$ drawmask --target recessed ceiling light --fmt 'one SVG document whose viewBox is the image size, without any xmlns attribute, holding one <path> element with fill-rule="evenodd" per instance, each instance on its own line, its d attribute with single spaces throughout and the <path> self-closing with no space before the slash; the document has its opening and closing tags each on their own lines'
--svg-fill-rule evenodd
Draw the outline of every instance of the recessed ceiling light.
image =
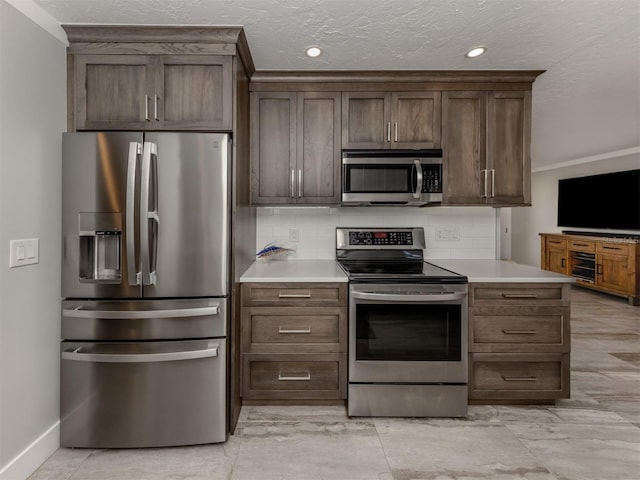
<svg viewBox="0 0 640 480">
<path fill-rule="evenodd" d="M 320 48 L 318 47 L 313 46 L 308 48 L 307 48 L 306 52 L 307 56 L 314 58 L 319 56 L 322 52 Z"/>
<path fill-rule="evenodd" d="M 469 58 L 473 58 L 481 55 L 486 52 L 487 48 L 482 46 L 478 46 L 480 47 L 475 47 L 469 51 L 465 54 L 465 57 Z"/>
</svg>

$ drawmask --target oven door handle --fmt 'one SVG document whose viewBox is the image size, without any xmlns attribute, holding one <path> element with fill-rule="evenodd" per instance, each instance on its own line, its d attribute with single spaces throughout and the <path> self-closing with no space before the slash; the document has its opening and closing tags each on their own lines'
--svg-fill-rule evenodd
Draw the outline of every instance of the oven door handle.
<svg viewBox="0 0 640 480">
<path fill-rule="evenodd" d="M 353 292 L 351 293 L 352 298 L 357 299 L 382 301 L 405 302 L 428 302 L 451 301 L 462 300 L 466 297 L 466 293 L 454 293 L 432 294 L 426 294 L 422 295 L 418 294 L 410 294 L 406 295 L 390 293 Z"/>
</svg>

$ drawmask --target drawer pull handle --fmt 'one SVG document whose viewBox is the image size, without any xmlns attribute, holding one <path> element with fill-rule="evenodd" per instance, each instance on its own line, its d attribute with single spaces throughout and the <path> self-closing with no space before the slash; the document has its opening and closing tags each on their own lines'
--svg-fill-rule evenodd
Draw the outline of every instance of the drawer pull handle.
<svg viewBox="0 0 640 480">
<path fill-rule="evenodd" d="M 301 329 L 288 329 L 281 327 L 279 327 L 278 333 L 281 334 L 309 334 L 311 333 L 311 329 L 312 328 L 308 327 Z"/>
<path fill-rule="evenodd" d="M 311 376 L 309 371 L 306 372 L 301 375 L 288 375 L 284 374 L 280 371 L 278 375 L 278 381 L 309 381 L 311 380 Z"/>
<path fill-rule="evenodd" d="M 533 382 L 537 381 L 537 377 L 535 376 L 502 376 L 502 379 L 506 382 Z"/>
<path fill-rule="evenodd" d="M 619 251 L 617 250 L 622 250 L 622 248 L 618 247 L 604 246 L 601 248 L 605 249 L 614 250 Z"/>
<path fill-rule="evenodd" d="M 573 245 L 578 246 L 586 247 L 590 246 L 588 244 L 580 243 L 576 243 Z"/>
<path fill-rule="evenodd" d="M 311 298 L 311 293 L 309 292 L 307 293 L 295 294 L 279 293 L 279 298 Z"/>
<path fill-rule="evenodd" d="M 537 298 L 537 294 L 510 294 L 504 293 L 501 295 L 505 298 L 510 299 L 533 299 Z"/>
<path fill-rule="evenodd" d="M 528 335 L 534 335 L 538 332 L 535 330 L 512 330 L 502 329 L 502 333 L 509 335 L 517 335 L 521 334 Z"/>
</svg>

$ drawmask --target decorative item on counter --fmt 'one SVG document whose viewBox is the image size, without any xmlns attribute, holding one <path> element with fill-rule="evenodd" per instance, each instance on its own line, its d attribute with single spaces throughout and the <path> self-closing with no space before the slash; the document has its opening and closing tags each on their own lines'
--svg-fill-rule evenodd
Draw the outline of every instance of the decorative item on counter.
<svg viewBox="0 0 640 480">
<path fill-rule="evenodd" d="M 274 244 L 274 242 L 271 242 L 263 247 L 255 256 L 259 259 L 266 259 L 270 260 L 283 257 L 295 251 L 295 249 L 279 246 Z"/>
</svg>

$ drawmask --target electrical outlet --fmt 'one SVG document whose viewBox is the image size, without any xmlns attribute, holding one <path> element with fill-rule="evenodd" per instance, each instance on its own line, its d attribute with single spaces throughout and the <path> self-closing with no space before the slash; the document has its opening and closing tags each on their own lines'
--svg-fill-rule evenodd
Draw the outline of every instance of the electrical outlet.
<svg viewBox="0 0 640 480">
<path fill-rule="evenodd" d="M 289 230 L 289 241 L 292 242 L 298 242 L 299 240 L 299 233 L 298 228 L 294 227 L 290 227 Z"/>
<path fill-rule="evenodd" d="M 437 227 L 435 233 L 435 241 L 460 241 L 460 232 L 458 227 Z"/>
</svg>

